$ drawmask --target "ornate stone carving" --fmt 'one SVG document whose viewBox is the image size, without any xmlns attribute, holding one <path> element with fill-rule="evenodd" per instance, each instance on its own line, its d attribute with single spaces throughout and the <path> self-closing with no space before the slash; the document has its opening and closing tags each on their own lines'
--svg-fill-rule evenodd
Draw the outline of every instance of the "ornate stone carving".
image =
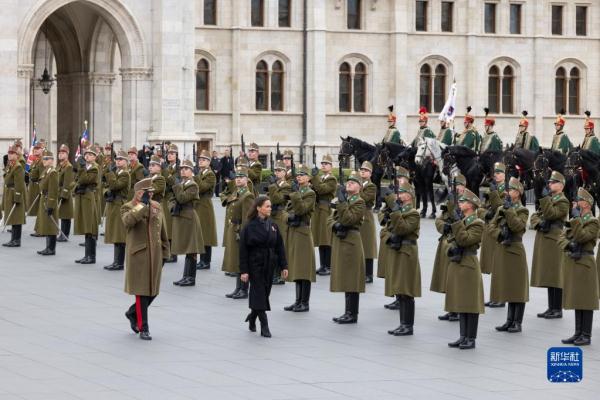
<svg viewBox="0 0 600 400">
<path fill-rule="evenodd" d="M 17 74 L 18 78 L 29 79 L 33 78 L 34 69 L 34 65 L 32 64 L 22 64 L 17 66 Z"/>
<path fill-rule="evenodd" d="M 112 73 L 91 73 L 89 77 L 89 80 L 91 84 L 98 86 L 111 86 L 114 82 L 116 75 Z"/>
<path fill-rule="evenodd" d="M 121 68 L 120 71 L 122 76 L 122 80 L 152 80 L 152 68 Z"/>
</svg>

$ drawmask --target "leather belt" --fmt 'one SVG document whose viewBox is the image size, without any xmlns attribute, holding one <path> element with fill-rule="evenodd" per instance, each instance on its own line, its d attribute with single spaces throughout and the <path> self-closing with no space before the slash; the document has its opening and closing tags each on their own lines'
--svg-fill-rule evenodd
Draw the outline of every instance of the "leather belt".
<svg viewBox="0 0 600 400">
<path fill-rule="evenodd" d="M 463 251 L 463 256 L 477 256 L 477 251 L 465 251 L 464 253 Z"/>
<path fill-rule="evenodd" d="M 404 245 L 417 245 L 417 241 L 415 240 L 402 240 L 401 244 Z"/>
<path fill-rule="evenodd" d="M 329 206 L 331 202 L 330 200 L 319 200 L 318 203 L 320 204 L 327 205 Z"/>
</svg>

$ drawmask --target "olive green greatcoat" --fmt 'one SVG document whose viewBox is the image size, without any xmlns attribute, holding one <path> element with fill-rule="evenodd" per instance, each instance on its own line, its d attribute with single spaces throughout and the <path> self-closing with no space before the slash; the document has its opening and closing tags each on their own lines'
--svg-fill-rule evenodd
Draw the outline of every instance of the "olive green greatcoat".
<svg viewBox="0 0 600 400">
<path fill-rule="evenodd" d="M 575 218 L 570 221 L 570 227 L 561 236 L 559 240 L 559 246 L 565 250 L 570 241 L 575 241 L 581 246 L 581 250 L 592 254 L 584 255 L 578 260 L 573 259 L 567 251 L 565 254 L 563 264 L 563 296 L 562 300 L 564 309 L 586 310 L 598 310 L 599 306 L 599 293 L 597 269 L 593 254 L 594 249 L 600 229 L 600 223 L 590 213 L 582 217 Z"/>
<path fill-rule="evenodd" d="M 315 221 L 311 219 L 315 210 L 316 193 L 307 186 L 301 187 L 299 191 L 290 193 L 290 201 L 287 207 L 287 213 L 291 216 L 293 215 L 302 217 L 301 226 L 293 227 L 288 225 L 286 254 L 288 262 L 288 276 L 287 280 L 290 282 L 298 280 L 308 280 L 312 282 L 316 282 L 316 266 L 314 252 L 314 245 L 310 225 Z"/>
<path fill-rule="evenodd" d="M 483 207 L 478 209 L 478 217 L 484 221 L 485 223 L 482 235 L 480 254 L 480 264 L 481 272 L 485 274 L 491 274 L 492 272 L 495 258 L 495 253 L 497 250 L 499 245 L 493 233 L 490 224 L 497 210 L 503 203 L 503 198 L 505 191 L 505 187 L 504 183 L 501 183 L 496 190 L 491 190 L 488 195 Z"/>
<path fill-rule="evenodd" d="M 252 190 L 255 197 L 259 196 L 258 190 L 261 182 L 262 176 L 262 164 L 258 161 L 251 161 L 249 165 L 248 172 L 248 177 L 252 184 L 249 188 Z"/>
<path fill-rule="evenodd" d="M 75 207 L 74 220 L 75 218 L 74 231 L 75 235 L 86 235 L 84 234 L 98 235 L 98 223 L 99 219 L 98 212 L 98 208 L 96 204 L 96 193 L 98 178 L 98 164 L 92 163 L 78 170 L 76 191 L 78 187 L 85 189 L 85 193 L 79 194 L 75 193 Z"/>
<path fill-rule="evenodd" d="M 37 159 L 31 164 L 29 172 L 29 182 L 27 192 L 27 198 L 28 216 L 37 216 L 39 205 L 40 195 L 39 197 L 40 190 L 39 185 L 42 173 L 44 169 L 41 159 Z"/>
<path fill-rule="evenodd" d="M 311 229 L 314 247 L 323 246 L 331 246 L 332 232 L 327 227 L 327 222 L 331 214 L 331 210 L 330 203 L 336 193 L 337 187 L 337 179 L 330 174 L 319 176 L 313 176 L 311 180 L 312 188 L 316 195 L 315 206 L 315 211 L 311 220 Z"/>
<path fill-rule="evenodd" d="M 160 174 L 155 174 L 151 176 L 152 182 L 152 186 L 154 190 L 153 192 L 152 199 L 153 200 L 161 204 L 161 207 L 163 207 L 163 217 L 166 212 L 168 212 L 168 208 L 165 208 L 164 203 L 163 205 L 163 200 L 165 196 L 166 184 L 166 179 Z"/>
<path fill-rule="evenodd" d="M 450 224 L 454 222 L 453 218 L 455 207 L 454 201 L 450 200 L 446 202 L 446 211 L 443 211 L 440 217 L 436 218 L 435 223 L 436 229 L 441 236 L 439 237 L 434 262 L 430 287 L 431 291 L 439 293 L 446 293 L 446 282 L 449 259 L 447 253 L 450 244 L 448 242 L 454 240 L 451 233 L 444 234 L 444 227 L 447 223 Z"/>
<path fill-rule="evenodd" d="M 342 224 L 347 230 L 347 236 L 342 239 L 333 233 L 332 240 L 331 267 L 330 292 L 355 292 L 364 293 L 365 289 L 365 260 L 359 227 L 363 223 L 365 208 L 365 202 L 358 194 L 349 197 L 348 202 L 338 203 L 329 224 L 330 230 L 335 222 Z"/>
<path fill-rule="evenodd" d="M 563 279 L 561 263 L 564 255 L 558 245 L 558 240 L 563 229 L 558 227 L 552 227 L 548 233 L 537 231 L 535 237 L 533 252 L 531 279 L 531 286 L 536 287 L 547 287 L 562 288 Z M 568 200 L 563 193 L 552 196 L 547 196 L 540 199 L 540 211 L 531 215 L 531 224 L 535 229 L 544 220 L 552 221 L 554 223 L 563 223 L 569 214 L 570 205 Z"/>
<path fill-rule="evenodd" d="M 180 215 L 173 215 L 172 223 L 173 233 L 171 248 L 171 252 L 178 255 L 187 254 L 199 254 L 204 253 L 204 245 L 201 227 L 198 216 L 193 206 L 194 202 L 198 200 L 198 187 L 192 178 L 173 186 L 174 197 L 171 209 L 178 203 L 181 207 Z"/>
<path fill-rule="evenodd" d="M 198 215 L 200 221 L 204 243 L 205 246 L 218 246 L 215 215 L 212 200 L 214 193 L 216 182 L 216 175 L 208 168 L 200 171 L 200 173 L 194 177 L 194 179 L 199 189 L 199 200 L 196 201 L 194 207 Z"/>
<path fill-rule="evenodd" d="M 392 193 L 385 197 L 383 202 L 384 204 L 383 208 L 378 213 L 378 220 L 381 227 L 379 234 L 380 238 L 380 244 L 378 252 L 377 277 L 381 278 L 385 278 L 387 260 L 391 251 L 393 251 L 389 246 L 385 245 L 386 242 L 391 235 L 390 230 L 390 214 L 394 204 L 396 196 Z"/>
<path fill-rule="evenodd" d="M 165 222 L 167 233 L 170 241 L 172 238 L 172 216 L 170 211 L 170 207 L 173 201 L 174 196 L 172 187 L 175 185 L 177 173 L 177 168 L 176 163 L 169 163 L 166 167 L 162 169 L 162 174 L 165 179 L 166 183 L 165 194 L 162 200 Z"/>
<path fill-rule="evenodd" d="M 360 194 L 365 203 L 364 218 L 359 230 L 363 247 L 364 257 L 366 259 L 377 259 L 377 245 L 375 223 L 374 215 L 372 210 L 376 200 L 377 186 L 367 179 L 363 184 Z"/>
<path fill-rule="evenodd" d="M 474 214 L 452 224 L 452 233 L 454 237 L 454 243 L 458 246 L 462 247 L 466 253 L 459 262 L 450 261 L 448 265 L 446 288 L 445 307 L 445 312 L 470 313 L 484 314 L 484 296 L 482 276 L 478 260 L 476 253 L 482 238 L 484 222 L 479 219 Z"/>
<path fill-rule="evenodd" d="M 169 258 L 169 243 L 165 228 L 162 207 L 157 207 L 155 212 L 150 211 L 150 207 L 140 203 L 136 205 L 131 202 L 127 202 L 121 208 L 121 214 L 122 222 L 126 230 L 126 237 L 125 284 L 124 291 L 130 295 L 155 296 L 159 294 L 163 264 L 163 260 Z M 159 205 L 152 200 L 151 204 Z"/>
<path fill-rule="evenodd" d="M 134 193 L 133 188 L 136 183 L 145 178 L 145 169 L 143 165 L 139 161 L 134 163 L 129 163 L 130 186 L 128 193 L 128 199 L 130 202 L 133 197 Z"/>
<path fill-rule="evenodd" d="M 5 170 L 4 176 L 3 199 L 3 212 L 5 220 L 4 225 L 25 225 L 26 199 L 25 171 L 21 163 L 17 161 L 12 165 L 9 163 Z"/>
<path fill-rule="evenodd" d="M 73 219 L 73 190 L 75 186 L 75 183 L 73 167 L 69 161 L 64 162 L 66 163 L 59 163 L 57 168 L 59 179 L 59 196 L 58 219 Z"/>
<path fill-rule="evenodd" d="M 286 211 L 289 195 L 291 190 L 291 186 L 284 178 L 276 183 L 269 185 L 268 190 L 268 195 L 272 205 L 271 219 L 278 225 L 284 244 L 285 248 L 287 248 L 287 219 L 288 215 Z"/>
<path fill-rule="evenodd" d="M 36 221 L 36 232 L 43 236 L 53 236 L 58 234 L 57 219 L 58 209 L 57 211 L 58 201 L 58 173 L 54 167 L 49 167 L 42 171 L 40 178 L 40 198 Z M 52 208 L 52 213 L 50 217 L 48 214 L 48 210 Z"/>
<path fill-rule="evenodd" d="M 236 192 L 235 183 L 233 180 L 229 180 L 225 186 L 224 190 L 221 191 L 219 195 L 221 201 L 221 205 L 225 208 L 224 225 L 222 241 L 222 247 L 225 247 L 227 242 L 229 229 L 227 229 L 228 225 L 229 204 L 231 204 L 234 197 L 234 193 Z"/>
<path fill-rule="evenodd" d="M 500 206 L 490 224 L 492 234 L 496 239 L 497 246 L 491 280 L 490 298 L 491 302 L 509 302 L 524 303 L 529 301 L 529 275 L 526 254 L 522 239 L 527 227 L 529 211 L 519 203 L 506 210 Z M 512 234 L 512 241 L 510 245 L 501 245 L 497 240 L 503 226 L 507 226 Z"/>
<path fill-rule="evenodd" d="M 107 172 L 111 162 L 111 157 L 105 157 L 103 153 L 99 153 L 97 157 L 96 162 L 98 165 L 98 182 L 96 194 L 96 202 L 98 209 L 98 216 L 101 218 L 106 216 L 105 212 L 106 204 L 104 194 L 107 190 L 105 186 L 105 179 L 104 175 Z M 99 224 L 102 224 L 101 220 L 99 220 Z"/>
<path fill-rule="evenodd" d="M 398 251 L 390 248 L 386 261 L 385 284 L 385 296 L 406 295 L 412 297 L 421 297 L 421 275 L 417 245 L 403 243 Z M 402 207 L 397 211 L 393 211 L 390 215 L 390 234 L 400 236 L 404 240 L 416 241 L 419 237 L 420 225 L 420 216 L 418 211 L 410 204 Z M 382 246 L 390 247 L 384 241 Z"/>
<path fill-rule="evenodd" d="M 107 201 L 105 213 L 105 232 L 104 241 L 106 244 L 125 243 L 126 239 L 126 233 L 121 216 L 121 207 L 126 203 L 130 185 L 130 175 L 126 169 L 119 169 L 115 172 L 107 171 L 104 173 L 106 184 L 106 193 L 111 193 L 114 201 Z"/>
<path fill-rule="evenodd" d="M 228 202 L 226 212 L 226 221 L 225 228 L 227 232 L 224 243 L 225 248 L 222 267 L 223 271 L 231 273 L 240 273 L 239 266 L 239 234 L 241 230 L 246 223 L 248 214 L 252 207 L 255 197 L 248 187 L 238 188 L 235 193 L 230 196 Z"/>
<path fill-rule="evenodd" d="M 598 281 L 599 295 L 600 297 L 600 251 L 597 251 L 596 259 L 597 271 Z"/>
</svg>

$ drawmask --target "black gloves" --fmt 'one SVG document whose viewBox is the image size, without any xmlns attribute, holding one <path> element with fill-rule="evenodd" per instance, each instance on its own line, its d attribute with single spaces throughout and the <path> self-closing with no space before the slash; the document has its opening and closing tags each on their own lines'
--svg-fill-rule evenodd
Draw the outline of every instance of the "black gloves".
<svg viewBox="0 0 600 400">
<path fill-rule="evenodd" d="M 503 208 L 505 209 L 509 209 L 512 205 L 512 201 L 510 197 L 508 196 L 506 196 L 504 201 Z"/>
<path fill-rule="evenodd" d="M 142 194 L 141 202 L 145 204 L 145 205 L 149 205 L 150 201 L 150 196 L 149 192 L 145 191 L 143 195 Z"/>
<path fill-rule="evenodd" d="M 337 196 L 338 202 L 342 203 L 347 201 L 347 194 L 346 190 L 344 186 L 339 186 L 337 192 Z"/>
<path fill-rule="evenodd" d="M 463 216 L 463 215 L 460 209 L 458 208 L 457 207 L 454 211 L 453 217 L 455 221 L 457 221 L 462 220 Z"/>
<path fill-rule="evenodd" d="M 443 230 L 443 234 L 446 235 L 450 234 L 452 230 L 451 227 L 451 223 L 447 222 L 444 225 Z"/>
<path fill-rule="evenodd" d="M 549 187 L 546 185 L 543 189 L 541 195 L 542 193 L 542 197 L 545 197 L 549 195 L 550 193 Z"/>
<path fill-rule="evenodd" d="M 299 185 L 297 181 L 293 181 L 291 186 L 291 190 L 294 192 L 298 192 L 299 190 Z"/>
<path fill-rule="evenodd" d="M 571 214 L 573 218 L 576 218 L 581 216 L 581 211 L 579 207 L 579 206 L 572 208 Z"/>
<path fill-rule="evenodd" d="M 574 253 L 578 252 L 579 248 L 578 243 L 574 241 L 570 241 L 567 246 L 566 248 L 569 252 Z"/>
<path fill-rule="evenodd" d="M 311 171 L 311 175 L 313 176 L 317 176 L 319 172 L 319 169 L 317 167 L 313 167 Z"/>
<path fill-rule="evenodd" d="M 230 171 L 228 178 L 232 180 L 235 179 L 235 173 L 234 171 Z"/>
<path fill-rule="evenodd" d="M 489 185 L 490 192 L 491 191 L 496 191 L 497 189 L 497 185 L 495 181 L 491 181 Z"/>
<path fill-rule="evenodd" d="M 277 181 L 277 177 L 275 175 L 271 175 L 268 180 L 269 184 L 275 184 Z"/>
<path fill-rule="evenodd" d="M 78 160 L 78 163 L 80 167 L 85 167 L 86 163 L 85 158 L 82 156 L 80 156 Z"/>
<path fill-rule="evenodd" d="M 52 216 L 53 212 L 54 209 L 52 208 L 47 208 L 47 214 L 48 216 Z"/>
</svg>

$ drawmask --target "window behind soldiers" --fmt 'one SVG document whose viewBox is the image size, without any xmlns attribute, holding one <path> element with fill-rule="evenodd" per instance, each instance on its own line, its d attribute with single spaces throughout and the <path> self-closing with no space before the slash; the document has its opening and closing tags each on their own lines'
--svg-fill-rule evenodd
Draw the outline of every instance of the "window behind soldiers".
<svg viewBox="0 0 600 400">
<path fill-rule="evenodd" d="M 361 29 L 361 0 L 348 0 L 347 5 L 347 25 L 348 29 Z"/>
<path fill-rule="evenodd" d="M 416 25 L 415 27 L 416 31 L 427 31 L 427 11 L 428 1 L 416 1 Z"/>
<path fill-rule="evenodd" d="M 552 8 L 552 34 L 555 35 L 562 35 L 563 33 L 563 6 L 553 5 Z"/>
<path fill-rule="evenodd" d="M 510 34 L 521 34 L 521 11 L 522 7 L 521 4 L 510 4 Z"/>
<path fill-rule="evenodd" d="M 496 3 L 485 3 L 484 13 L 485 23 L 485 33 L 496 33 Z"/>
<path fill-rule="evenodd" d="M 587 34 L 587 7 L 585 6 L 577 6 L 576 9 L 576 35 L 581 36 L 586 36 Z"/>
<path fill-rule="evenodd" d="M 453 2 L 442 2 L 441 9 L 442 14 L 441 25 L 441 30 L 444 32 L 453 32 Z"/>
</svg>

